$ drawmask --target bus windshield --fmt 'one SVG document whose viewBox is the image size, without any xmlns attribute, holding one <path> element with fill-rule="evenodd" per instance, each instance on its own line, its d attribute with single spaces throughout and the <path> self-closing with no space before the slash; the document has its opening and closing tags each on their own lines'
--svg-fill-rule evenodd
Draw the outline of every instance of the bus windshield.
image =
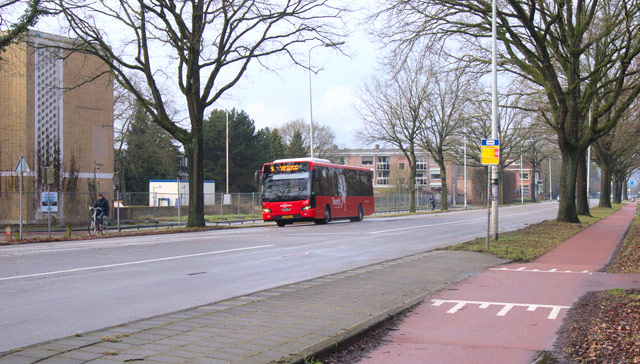
<svg viewBox="0 0 640 364">
<path fill-rule="evenodd" d="M 295 172 L 297 173 L 267 174 L 264 179 L 263 192 L 263 202 L 277 202 L 301 200 L 305 200 L 310 198 L 311 186 L 310 172 Z"/>
</svg>

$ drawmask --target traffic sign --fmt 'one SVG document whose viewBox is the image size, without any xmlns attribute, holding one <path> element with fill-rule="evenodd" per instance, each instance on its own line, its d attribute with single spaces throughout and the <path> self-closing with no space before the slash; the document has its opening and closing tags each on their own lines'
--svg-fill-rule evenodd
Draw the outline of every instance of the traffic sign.
<svg viewBox="0 0 640 364">
<path fill-rule="evenodd" d="M 633 186 L 635 185 L 635 181 L 631 180 L 633 181 L 630 181 L 630 185 Z"/>
<path fill-rule="evenodd" d="M 500 152 L 499 139 L 482 139 L 481 154 L 481 163 L 484 165 L 498 165 L 499 163 Z"/>
<path fill-rule="evenodd" d="M 20 173 L 21 172 L 30 172 L 29 166 L 23 156 L 20 156 L 19 160 L 15 167 L 14 172 Z"/>
</svg>

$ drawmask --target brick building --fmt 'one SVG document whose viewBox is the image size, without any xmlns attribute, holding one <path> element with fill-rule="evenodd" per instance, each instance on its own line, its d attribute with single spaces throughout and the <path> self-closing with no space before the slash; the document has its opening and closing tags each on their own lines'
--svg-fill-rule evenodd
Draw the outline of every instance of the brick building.
<svg viewBox="0 0 640 364">
<path fill-rule="evenodd" d="M 374 188 L 379 192 L 389 189 L 398 188 L 406 189 L 409 176 L 409 165 L 406 156 L 398 149 L 385 149 L 377 145 L 372 149 L 335 149 L 327 156 L 336 163 L 373 169 L 374 175 Z M 434 194 L 437 200 L 441 199 L 442 184 L 440 168 L 426 152 L 420 150 L 416 155 L 416 186 L 419 194 Z M 525 199 L 529 199 L 531 194 L 533 181 L 531 168 L 525 164 L 523 171 L 523 177 L 521 181 L 519 173 L 520 169 L 519 163 L 515 163 L 505 169 L 503 175 L 505 186 L 505 202 L 512 202 L 520 199 L 520 185 L 523 185 Z M 447 175 L 448 201 L 451 205 L 464 204 L 464 167 L 448 161 L 445 166 Z M 467 167 L 467 200 L 469 204 L 478 204 L 482 203 L 486 189 L 486 175 L 483 168 L 477 167 Z M 537 184 L 535 189 L 540 195 L 542 191 L 540 171 L 536 171 Z"/>
<path fill-rule="evenodd" d="M 47 219 L 40 206 L 41 196 L 46 187 L 43 181 L 44 167 L 53 167 L 53 182 L 49 187 L 51 191 L 58 192 L 57 213 L 54 218 L 62 221 L 77 217 L 80 211 L 86 215 L 85 209 L 97 192 L 111 192 L 113 188 L 113 83 L 107 66 L 98 57 L 82 52 L 70 52 L 60 48 L 72 46 L 71 39 L 35 31 L 30 31 L 25 41 L 12 45 L 3 53 L 0 65 L 0 160 L 0 223 L 17 223 L 19 214 L 19 176 L 13 171 L 20 156 L 23 155 L 31 171 L 24 174 L 24 187 L 23 210 L 26 222 Z"/>
</svg>

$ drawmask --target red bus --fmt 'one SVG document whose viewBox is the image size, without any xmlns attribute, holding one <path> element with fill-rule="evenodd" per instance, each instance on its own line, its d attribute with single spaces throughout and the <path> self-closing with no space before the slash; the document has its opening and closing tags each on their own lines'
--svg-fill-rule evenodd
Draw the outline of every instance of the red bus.
<svg viewBox="0 0 640 364">
<path fill-rule="evenodd" d="M 314 158 L 302 158 L 298 159 L 282 159 L 269 163 L 264 164 L 262 171 L 262 203 L 263 211 L 262 215 L 264 221 L 275 221 L 280 227 L 300 221 L 312 221 L 318 224 L 325 224 L 334 219 L 349 219 L 353 221 L 361 221 L 365 215 L 371 215 L 375 211 L 373 194 L 372 171 L 368 169 L 332 164 L 329 160 Z"/>
</svg>

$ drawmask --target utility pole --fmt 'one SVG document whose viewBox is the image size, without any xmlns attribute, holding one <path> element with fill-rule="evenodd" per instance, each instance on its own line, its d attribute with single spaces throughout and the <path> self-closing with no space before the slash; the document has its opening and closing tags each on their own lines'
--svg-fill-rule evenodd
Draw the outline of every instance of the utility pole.
<svg viewBox="0 0 640 364">
<path fill-rule="evenodd" d="M 492 139 L 498 139 L 498 101 L 497 78 L 497 7 L 496 0 L 492 0 L 492 125 Z M 498 204 L 499 196 L 498 165 L 490 166 L 491 170 L 491 187 L 492 192 L 491 197 L 491 222 L 493 239 L 497 241 L 498 239 Z"/>
</svg>

